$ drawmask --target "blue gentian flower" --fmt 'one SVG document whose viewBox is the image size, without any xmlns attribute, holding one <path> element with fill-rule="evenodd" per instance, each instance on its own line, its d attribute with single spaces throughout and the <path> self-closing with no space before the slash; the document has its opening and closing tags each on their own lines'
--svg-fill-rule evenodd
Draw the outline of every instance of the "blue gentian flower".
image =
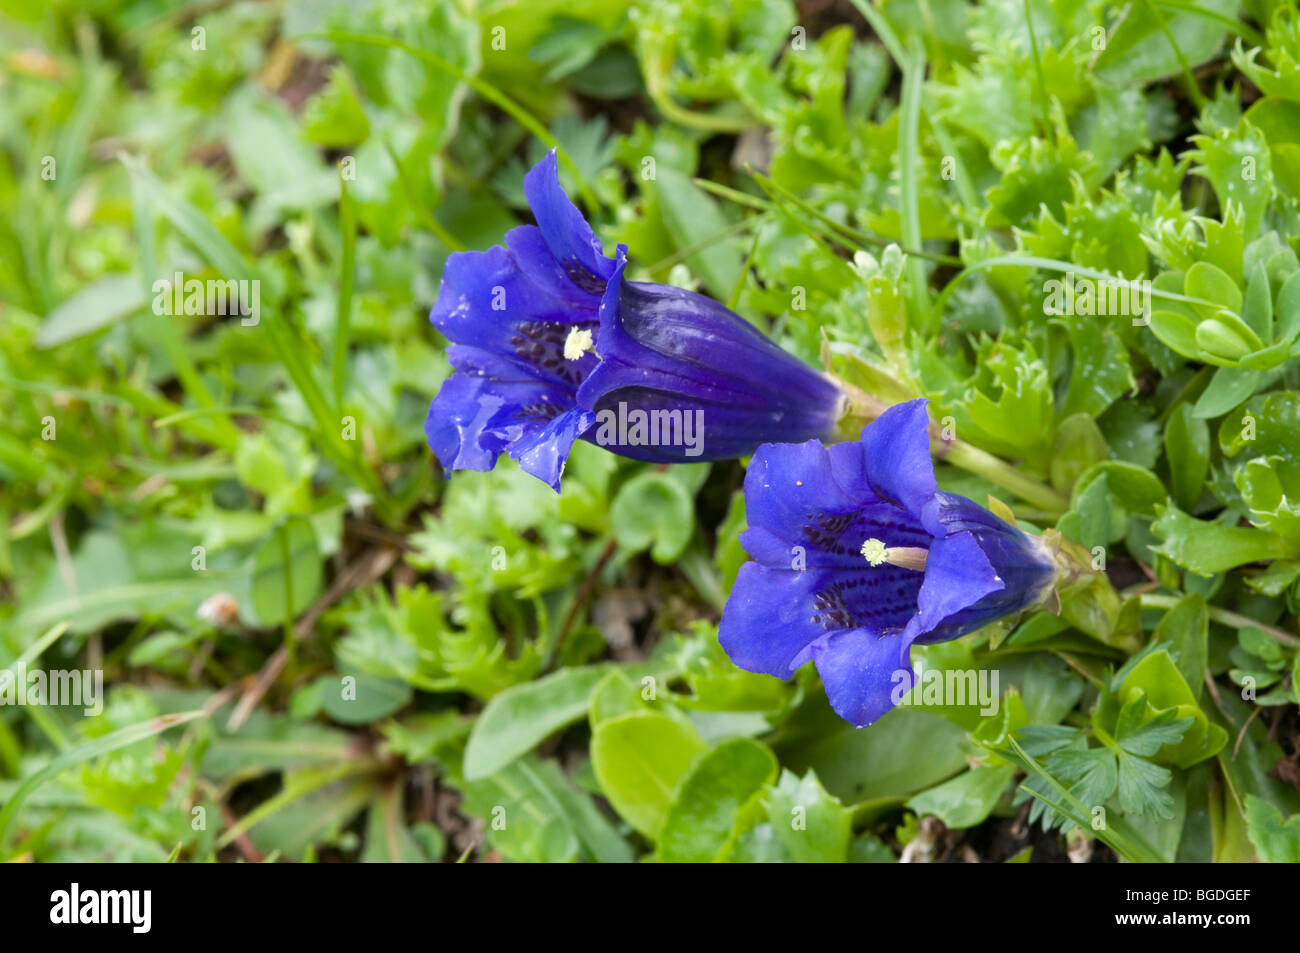
<svg viewBox="0 0 1300 953">
<path fill-rule="evenodd" d="M 760 445 L 831 437 L 844 410 L 844 395 L 831 379 L 781 349 L 756 328 L 712 298 L 672 286 L 624 280 L 625 257 L 621 254 L 601 304 L 597 345 L 600 361 L 578 390 L 578 403 L 597 413 L 597 425 L 587 438 L 621 455 L 653 462 L 729 459 L 750 454 Z M 646 421 L 648 434 L 644 440 L 622 422 L 628 419 Z M 663 439 L 665 429 L 676 435 L 679 418 L 687 440 Z"/>
<path fill-rule="evenodd" d="M 446 350 L 455 373 L 446 380 L 430 408 L 425 427 L 430 446 L 447 469 L 490 470 L 502 451 L 517 459 L 523 469 L 558 489 L 563 465 L 574 440 L 595 422 L 595 414 L 577 407 L 576 390 L 598 362 L 588 347 L 575 352 L 574 341 L 591 341 L 598 326 L 601 299 L 618 263 L 604 256 L 601 243 L 560 185 L 554 150 L 525 175 L 525 195 L 539 225 L 517 227 L 506 234 L 505 243 L 482 252 L 452 253 L 446 262 L 439 294 L 429 319 L 453 344 Z"/>
<path fill-rule="evenodd" d="M 858 728 L 871 723 L 888 711 L 911 686 L 910 646 L 951 640 L 1008 615 L 1043 603 L 1052 591 L 1057 564 L 1050 546 L 968 499 L 937 489 L 929 447 L 927 402 L 923 399 L 893 406 L 865 428 L 860 441 L 826 447 L 817 441 L 760 447 L 749 466 L 744 488 L 749 527 L 740 540 L 753 560 L 742 567 L 723 614 L 718 637 L 730 657 L 740 668 L 788 679 L 805 661 L 814 661 L 835 712 Z"/>
<path fill-rule="evenodd" d="M 620 245 L 614 258 L 604 257 L 601 243 L 560 185 L 554 150 L 525 176 L 525 193 L 538 224 L 511 229 L 503 247 L 449 255 L 431 320 L 451 342 L 447 354 L 455 371 L 433 401 L 425 424 L 429 443 L 446 469 L 489 470 L 503 451 L 518 460 L 522 468 L 557 489 L 573 441 L 581 437 L 628 457 L 659 463 L 716 460 L 751 454 L 760 444 L 830 437 L 845 405 L 841 389 L 826 376 L 786 353 L 732 311 L 704 296 L 666 285 L 625 281 L 626 249 Z"/>
</svg>

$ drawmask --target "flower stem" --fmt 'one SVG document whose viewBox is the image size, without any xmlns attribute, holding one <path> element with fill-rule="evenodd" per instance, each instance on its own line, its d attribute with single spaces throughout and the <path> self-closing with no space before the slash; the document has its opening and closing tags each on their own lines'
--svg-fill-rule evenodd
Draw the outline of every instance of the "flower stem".
<svg viewBox="0 0 1300 953">
<path fill-rule="evenodd" d="M 1007 462 L 972 445 L 960 440 L 945 441 L 940 437 L 939 442 L 943 447 L 935 454 L 946 462 L 972 473 L 981 476 L 1000 487 L 1018 495 L 1021 499 L 1038 507 L 1055 518 L 1065 513 L 1069 506 L 1068 499 L 1046 484 L 1025 474 Z"/>
<path fill-rule="evenodd" d="M 1070 500 L 1046 484 L 1024 473 L 1009 463 L 962 440 L 946 437 L 940 428 L 932 421 L 930 425 L 931 450 L 937 458 L 983 478 L 1034 506 L 1054 520 L 1068 509 Z M 876 419 L 889 407 L 889 403 L 836 377 L 835 381 L 847 397 L 847 415 L 870 420 Z"/>
<path fill-rule="evenodd" d="M 1209 606 L 1207 615 L 1211 620 L 1234 629 L 1239 629 L 1249 626 L 1257 628 L 1280 643 L 1292 647 L 1300 647 L 1300 638 L 1279 628 L 1264 624 L 1252 618 L 1219 607 Z M 1178 596 L 1143 593 L 1139 596 L 1141 608 L 1156 608 L 1171 609 L 1181 600 Z"/>
</svg>

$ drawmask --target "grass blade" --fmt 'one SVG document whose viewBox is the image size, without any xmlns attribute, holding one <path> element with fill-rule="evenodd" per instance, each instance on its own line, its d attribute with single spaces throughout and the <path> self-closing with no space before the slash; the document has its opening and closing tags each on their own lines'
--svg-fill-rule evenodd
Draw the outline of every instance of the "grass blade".
<svg viewBox="0 0 1300 953">
<path fill-rule="evenodd" d="M 169 729 L 205 716 L 206 712 L 201 709 L 165 715 L 122 728 L 57 756 L 41 769 L 22 782 L 0 812 L 0 848 L 5 844 L 8 830 L 24 801 L 46 782 L 69 769 L 99 756 L 161 733 Z"/>
</svg>

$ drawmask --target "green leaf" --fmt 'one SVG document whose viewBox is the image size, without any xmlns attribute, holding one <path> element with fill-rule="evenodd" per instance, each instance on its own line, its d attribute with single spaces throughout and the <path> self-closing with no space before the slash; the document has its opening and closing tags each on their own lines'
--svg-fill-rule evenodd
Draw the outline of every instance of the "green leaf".
<svg viewBox="0 0 1300 953">
<path fill-rule="evenodd" d="M 1174 798 L 1164 790 L 1173 776 L 1169 770 L 1125 751 L 1121 751 L 1116 754 L 1118 765 L 1118 800 L 1121 808 L 1125 812 L 1166 819 L 1174 817 Z"/>
<path fill-rule="evenodd" d="M 1197 417 L 1191 405 L 1181 404 L 1171 415 L 1165 430 L 1164 443 L 1175 501 L 1184 510 L 1193 510 L 1199 500 L 1209 468 L 1210 444 L 1209 428 L 1203 419 Z"/>
<path fill-rule="evenodd" d="M 1185 596 L 1168 611 L 1156 627 L 1154 637 L 1157 642 L 1167 641 L 1171 643 L 1177 660 L 1177 668 L 1191 691 L 1193 698 L 1199 701 L 1204 682 L 1208 653 L 1208 610 L 1204 597 L 1194 593 Z"/>
<path fill-rule="evenodd" d="M 309 141 L 331 147 L 359 145 L 369 136 L 370 125 L 361 103 L 359 91 L 350 71 L 343 64 L 336 64 L 331 71 L 327 85 L 306 104 L 303 115 L 303 135 Z"/>
<path fill-rule="evenodd" d="M 665 226 L 679 249 L 697 248 L 702 239 L 725 233 L 730 225 L 713 198 L 697 186 L 686 176 L 666 165 L 660 165 L 657 170 L 654 193 L 663 216 Z M 687 256 L 687 262 L 717 299 L 726 301 L 740 273 L 742 262 L 740 252 L 731 241 L 721 238 Z"/>
<path fill-rule="evenodd" d="M 911 798 L 906 807 L 919 815 L 935 815 L 950 829 L 968 828 L 982 823 L 990 814 L 1013 778 L 1016 768 L 1011 765 L 990 765 L 977 766 L 971 770 Z"/>
<path fill-rule="evenodd" d="M 305 860 L 318 845 L 334 843 L 357 814 L 374 799 L 379 789 L 378 776 L 345 761 L 328 767 L 304 769 L 286 776 L 285 783 L 280 792 L 241 818 L 237 825 L 227 828 L 218 840 L 219 844 L 231 843 L 238 835 L 247 832 L 252 842 L 263 852 L 279 851 L 295 860 Z"/>
<path fill-rule="evenodd" d="M 1216 371 L 1209 385 L 1198 399 L 1194 407 L 1194 416 L 1201 419 L 1209 419 L 1223 415 L 1239 405 L 1251 396 L 1260 385 L 1263 378 L 1263 371 L 1240 367 L 1220 367 Z"/>
<path fill-rule="evenodd" d="M 678 558 L 687 546 L 694 530 L 694 500 L 680 482 L 662 473 L 651 471 L 634 477 L 618 491 L 611 506 L 610 519 L 614 533 L 621 546 L 633 553 L 650 548 L 652 558 L 661 563 L 668 563 Z"/>
<path fill-rule="evenodd" d="M 914 708 L 895 708 L 869 727 L 856 730 L 838 718 L 820 695 L 814 695 L 806 705 L 815 708 L 799 720 L 792 719 L 776 748 L 783 765 L 800 774 L 812 769 L 830 793 L 849 803 L 881 797 L 903 797 L 922 790 L 958 773 L 967 764 L 961 746 L 967 734 L 961 727 L 937 714 Z M 916 751 L 926 751 L 926 758 L 915 758 Z"/>
<path fill-rule="evenodd" d="M 394 785 L 390 791 L 376 798 L 371 804 L 367 817 L 364 846 L 361 858 L 362 863 L 420 863 L 428 859 L 411 829 L 407 827 L 402 812 L 401 785 Z M 445 839 L 442 848 L 432 859 L 438 861 L 445 849 Z M 438 829 L 428 825 L 441 836 Z"/>
<path fill-rule="evenodd" d="M 1098 417 L 1119 397 L 1136 386 L 1126 349 L 1118 336 L 1091 316 L 1066 320 L 1073 356 L 1068 392 L 1060 414 L 1069 420 L 1078 413 L 1090 418 Z"/>
<path fill-rule="evenodd" d="M 524 862 L 549 862 L 590 859 L 606 862 L 629 862 L 632 858 L 631 849 L 585 794 L 577 790 L 555 763 L 528 755 L 516 760 L 492 776 L 466 785 L 464 812 L 483 818 L 488 841 L 508 859 Z"/>
<path fill-rule="evenodd" d="M 318 207 L 335 201 L 340 193 L 337 171 L 323 164 L 317 150 L 301 140 L 291 113 L 283 103 L 262 93 L 253 86 L 235 92 L 226 102 L 221 121 L 225 144 L 242 179 L 260 195 L 252 215 L 258 227 L 271 225 L 273 216 L 287 212 Z"/>
<path fill-rule="evenodd" d="M 1222 359 L 1214 363 L 1237 362 L 1258 348 L 1258 343 L 1241 334 L 1234 324 L 1226 319 L 1226 312 L 1219 312 L 1219 317 L 1202 321 L 1197 327 L 1195 337 L 1197 344 L 1205 354 Z"/>
<path fill-rule="evenodd" d="M 37 348 L 51 348 L 99 330 L 146 307 L 146 301 L 139 276 L 133 273 L 107 275 L 88 285 L 53 309 L 45 318 L 37 331 L 34 342 Z"/>
<path fill-rule="evenodd" d="M 1192 723 L 1192 718 L 1178 718 L 1175 709 L 1166 709 L 1151 717 L 1150 709 L 1141 704 L 1145 699 L 1134 696 L 1133 700 L 1126 704 L 1121 711 L 1115 737 L 1121 747 L 1130 753 L 1145 758 L 1150 758 L 1165 746 L 1174 747 L 1183 739 Z"/>
<path fill-rule="evenodd" d="M 1047 767 L 1070 786 L 1070 793 L 1091 810 L 1104 805 L 1114 792 L 1119 782 L 1119 762 L 1114 752 L 1105 748 L 1090 748 L 1083 744 L 1081 739 L 1079 744 L 1054 753 L 1048 760 Z"/>
<path fill-rule="evenodd" d="M 607 720 L 636 711 L 646 710 L 648 706 L 643 699 L 640 686 L 636 685 L 622 668 L 614 668 L 606 673 L 593 689 L 589 703 L 589 723 L 594 727 Z"/>
<path fill-rule="evenodd" d="M 795 862 L 824 863 L 841 863 L 846 861 L 850 843 L 853 812 L 825 790 L 811 770 L 801 778 L 788 770 L 783 770 L 778 785 L 766 795 L 768 820 L 790 859 Z"/>
<path fill-rule="evenodd" d="M 525 772 L 531 772 L 549 796 L 553 807 L 575 833 L 586 852 L 594 861 L 602 863 L 628 863 L 634 859 L 632 849 L 590 797 L 576 788 L 568 781 L 555 763 L 550 761 L 540 762 L 534 771 L 530 763 L 525 759 L 514 764 L 523 766 Z"/>
<path fill-rule="evenodd" d="M 1267 531 L 1245 527 L 1226 526 L 1199 520 L 1169 504 L 1152 526 L 1152 530 L 1162 541 L 1157 551 L 1167 556 L 1177 565 L 1201 575 L 1207 576 L 1253 562 L 1297 555 L 1280 539 Z"/>
<path fill-rule="evenodd" d="M 715 627 L 702 622 L 691 625 L 695 636 L 684 640 L 673 658 L 692 694 L 688 697 L 676 697 L 677 704 L 694 709 L 739 712 L 768 712 L 780 710 L 789 702 L 796 690 L 793 684 L 761 674 L 746 672 L 732 663 L 718 641 Z"/>
<path fill-rule="evenodd" d="M 1232 206 L 1245 234 L 1252 235 L 1257 231 L 1274 188 L 1268 144 L 1262 132 L 1242 118 L 1233 125 L 1226 124 L 1206 134 L 1193 137 L 1192 141 L 1197 148 L 1192 154 L 1199 164 L 1192 171 L 1209 179 L 1213 186 L 1226 217 Z M 1212 298 L 1228 306 L 1226 298 Z M 1240 307 L 1232 307 L 1233 312 L 1240 313 Z M 1250 175 L 1242 174 L 1248 167 Z"/>
<path fill-rule="evenodd" d="M 664 823 L 679 783 L 691 768 L 694 760 L 708 749 L 697 731 L 666 716 L 650 712 L 632 712 L 598 723 L 593 733 L 591 748 L 592 763 L 598 783 L 615 810 L 636 829 L 651 838 L 656 838 Z"/>
<path fill-rule="evenodd" d="M 1158 648 L 1141 657 L 1129 668 L 1117 690 L 1118 701 L 1122 704 L 1115 729 L 1117 741 L 1130 752 L 1183 768 L 1189 767 L 1216 754 L 1226 743 L 1227 735 L 1218 725 L 1211 723 L 1167 649 Z M 1149 747 L 1158 739 L 1160 744 Z"/>
<path fill-rule="evenodd" d="M 1237 5 L 1235 0 L 1202 0 L 1180 12 L 1158 2 L 1135 4 L 1129 11 L 1121 28 L 1117 26 L 1096 61 L 1097 72 L 1109 83 L 1126 86 L 1176 74 L 1185 63 L 1194 66 L 1208 59 L 1219 49 L 1228 35 L 1223 21 L 1230 23 L 1236 18 Z"/>
<path fill-rule="evenodd" d="M 1287 590 L 1300 576 L 1300 560 L 1276 560 L 1261 573 L 1246 579 L 1246 585 L 1267 596 L 1278 596 Z"/>
<path fill-rule="evenodd" d="M 1267 271 L 1262 263 L 1257 263 L 1250 275 L 1243 302 L 1242 319 L 1262 342 L 1271 342 L 1273 338 L 1273 298 Z"/>
<path fill-rule="evenodd" d="M 740 808 L 776 777 L 778 768 L 775 757 L 766 746 L 746 738 L 738 738 L 721 744 L 699 759 L 682 780 L 657 838 L 657 847 L 661 859 L 669 862 L 695 862 L 712 860 L 722 851 L 729 839 Z"/>
<path fill-rule="evenodd" d="M 1202 300 L 1192 305 L 1203 320 L 1213 319 L 1224 309 L 1239 315 L 1242 309 L 1242 294 L 1238 286 L 1226 272 L 1212 264 L 1203 261 L 1198 262 L 1188 269 L 1185 276 L 1184 293 L 1190 297 Z"/>
<path fill-rule="evenodd" d="M 476 721 L 465 750 L 463 769 L 466 779 L 472 781 L 492 775 L 518 757 L 532 749 L 550 734 L 583 717 L 587 712 L 593 690 L 609 670 L 605 665 L 562 669 L 543 678 L 510 687 L 492 697 Z"/>
<path fill-rule="evenodd" d="M 528 51 L 528 58 L 546 67 L 546 78 L 549 83 L 570 75 L 583 67 L 592 60 L 606 41 L 605 30 L 598 24 L 565 16 L 559 16 L 552 21 L 549 31 L 538 39 Z"/>
<path fill-rule="evenodd" d="M 74 632 L 92 632 L 113 621 L 166 612 L 176 612 L 191 616 L 206 597 L 222 589 L 218 579 L 191 571 L 189 542 L 161 532 L 151 524 L 114 532 L 96 529 L 84 535 L 70 562 L 77 585 L 71 587 L 60 568 L 49 564 L 43 580 L 26 597 L 22 613 L 6 622 L 15 632 L 38 631 L 60 622 L 67 622 Z M 135 569 L 134 562 L 151 560 L 158 571 L 143 579 Z"/>
<path fill-rule="evenodd" d="M 1159 479 L 1148 469 L 1126 461 L 1106 461 L 1095 466 L 1081 477 L 1075 487 L 1076 495 L 1091 486 L 1094 481 L 1104 479 L 1107 489 L 1117 503 L 1132 514 L 1155 515 L 1157 507 L 1166 501 L 1165 489 Z"/>
<path fill-rule="evenodd" d="M 393 714 L 408 704 L 414 695 L 410 685 L 400 680 L 377 677 L 363 672 L 343 670 L 339 674 L 323 676 L 317 683 L 324 709 L 335 722 L 348 725 L 366 725 Z"/>
<path fill-rule="evenodd" d="M 1058 426 L 1049 467 L 1050 480 L 1054 488 L 1068 493 L 1078 478 L 1096 464 L 1106 459 L 1110 452 L 1105 440 L 1092 417 L 1087 413 L 1078 413 L 1062 420 Z"/>
<path fill-rule="evenodd" d="M 1293 342 L 1300 333 L 1300 272 L 1296 272 L 1284 283 L 1278 294 L 1276 312 L 1278 324 L 1278 339 L 1284 342 Z M 1295 108 L 1300 112 L 1300 105 Z"/>
<path fill-rule="evenodd" d="M 1273 863 L 1300 863 L 1300 813 L 1284 820 L 1281 811 L 1275 806 L 1254 795 L 1248 795 L 1246 799 L 1246 818 L 1250 840 L 1255 846 L 1262 861 Z"/>
<path fill-rule="evenodd" d="M 317 598 L 323 586 L 323 575 L 320 554 L 312 524 L 303 517 L 291 517 L 283 522 L 260 546 L 254 557 L 250 590 L 253 609 L 259 622 L 265 626 L 276 626 L 288 619 L 295 618 Z"/>
<path fill-rule="evenodd" d="M 1239 643 L 1244 650 L 1267 663 L 1282 663 L 1286 657 L 1286 653 L 1281 645 L 1256 626 L 1243 626 L 1238 632 Z"/>
<path fill-rule="evenodd" d="M 1197 336 L 1198 322 L 1191 316 L 1184 313 L 1166 309 L 1157 309 L 1151 313 L 1149 325 L 1151 331 L 1161 342 L 1174 351 L 1186 357 L 1200 359 L 1202 352 Z"/>
</svg>

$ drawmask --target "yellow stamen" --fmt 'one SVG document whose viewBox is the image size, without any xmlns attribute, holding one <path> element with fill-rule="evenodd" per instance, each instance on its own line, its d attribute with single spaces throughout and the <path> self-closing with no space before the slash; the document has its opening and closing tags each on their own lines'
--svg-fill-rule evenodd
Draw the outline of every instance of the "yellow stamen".
<svg viewBox="0 0 1300 953">
<path fill-rule="evenodd" d="M 863 544 L 860 551 L 863 556 L 873 568 L 886 563 L 903 568 L 924 572 L 928 556 L 927 549 L 916 547 L 888 547 L 878 538 L 869 538 Z"/>
<path fill-rule="evenodd" d="M 865 541 L 862 546 L 860 551 L 869 564 L 874 567 L 883 564 L 887 558 L 888 550 L 884 543 L 880 540 L 875 538 L 870 538 Z"/>
<path fill-rule="evenodd" d="M 591 329 L 574 327 L 570 331 L 564 345 L 563 354 L 566 359 L 572 361 L 578 360 L 587 352 L 594 348 L 593 335 Z"/>
</svg>

